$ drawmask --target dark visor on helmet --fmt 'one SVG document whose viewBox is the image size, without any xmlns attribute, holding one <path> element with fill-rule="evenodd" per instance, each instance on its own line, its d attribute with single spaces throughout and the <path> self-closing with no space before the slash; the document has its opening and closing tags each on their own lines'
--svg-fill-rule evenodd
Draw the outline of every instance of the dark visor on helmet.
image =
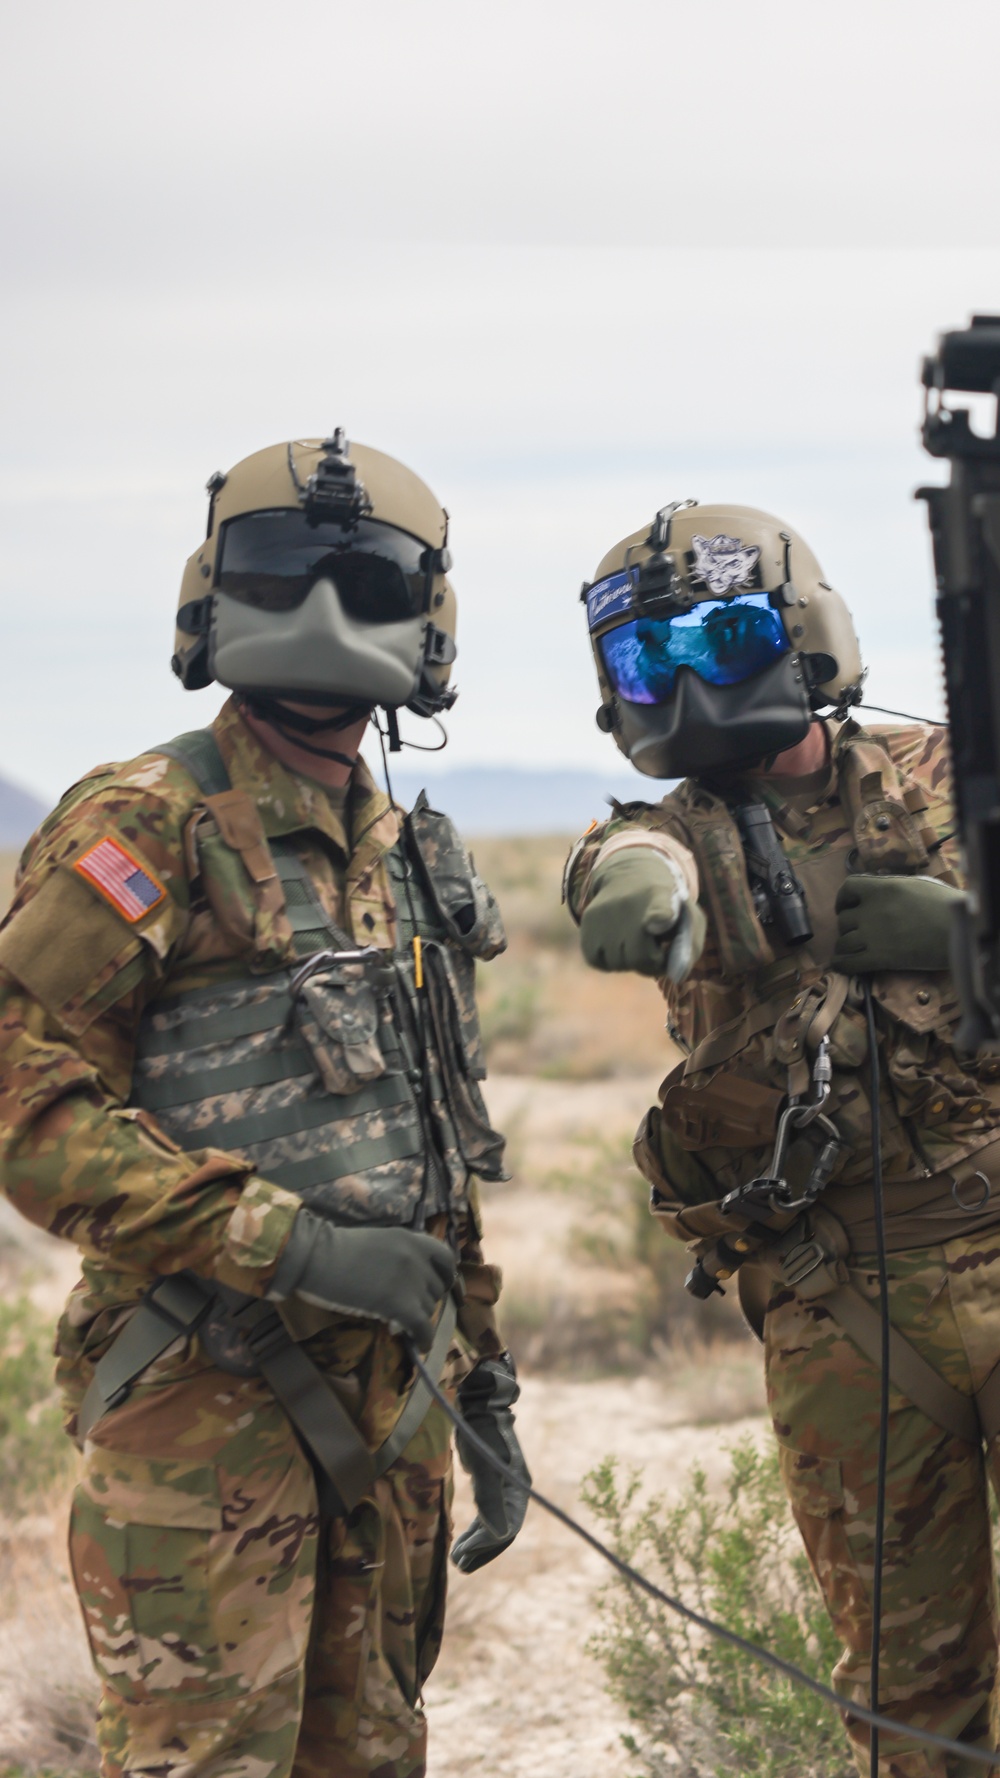
<svg viewBox="0 0 1000 1778">
<path fill-rule="evenodd" d="M 419 540 L 394 527 L 372 519 L 362 519 L 349 528 L 330 521 L 309 525 L 304 514 L 291 509 L 250 513 L 230 520 L 222 527 L 216 582 L 218 589 L 239 602 L 270 612 L 288 612 L 303 603 L 313 585 L 322 578 L 333 581 L 345 612 L 355 620 L 370 623 L 391 623 L 413 618 L 426 612 L 433 575 L 432 553 Z"/>
<path fill-rule="evenodd" d="M 653 705 L 661 703 L 671 695 L 679 669 L 687 667 L 712 686 L 736 685 L 758 674 L 792 648 L 778 612 L 770 604 L 767 592 L 754 592 L 697 603 L 687 612 L 663 619 L 641 617 L 606 631 L 597 641 L 607 674 L 616 695 L 631 703 Z"/>
</svg>

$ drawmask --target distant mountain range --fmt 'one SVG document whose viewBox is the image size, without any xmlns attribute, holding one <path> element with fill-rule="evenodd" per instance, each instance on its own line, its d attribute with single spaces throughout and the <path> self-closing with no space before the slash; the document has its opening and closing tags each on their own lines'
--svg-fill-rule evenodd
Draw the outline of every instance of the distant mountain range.
<svg viewBox="0 0 1000 1778">
<path fill-rule="evenodd" d="M 394 796 L 409 808 L 425 785 L 432 804 L 450 814 L 460 829 L 470 834 L 491 835 L 545 833 L 579 834 L 591 820 L 604 818 L 611 794 L 622 800 L 636 799 L 657 800 L 667 786 L 625 770 L 610 778 L 589 770 L 474 766 L 458 767 L 450 771 L 426 773 L 412 767 L 390 765 Z M 50 807 L 33 793 L 0 778 L 0 850 L 20 849 Z"/>
<path fill-rule="evenodd" d="M 608 812 L 608 799 L 657 801 L 668 786 L 626 769 L 611 777 L 581 769 L 536 769 L 507 766 L 472 766 L 425 774 L 409 766 L 396 768 L 390 761 L 392 788 L 397 801 L 411 807 L 421 788 L 426 787 L 429 801 L 450 815 L 461 831 L 473 835 L 552 833 L 577 835 L 593 820 L 602 820 Z"/>
<path fill-rule="evenodd" d="M 18 786 L 0 778 L 0 850 L 19 850 L 49 810 L 50 805 L 36 795 Z"/>
</svg>

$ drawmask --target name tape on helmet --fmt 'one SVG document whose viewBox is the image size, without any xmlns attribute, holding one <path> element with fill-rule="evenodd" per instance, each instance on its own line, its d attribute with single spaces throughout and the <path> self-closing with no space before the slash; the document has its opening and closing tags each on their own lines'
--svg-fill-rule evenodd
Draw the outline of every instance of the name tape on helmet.
<svg viewBox="0 0 1000 1778">
<path fill-rule="evenodd" d="M 633 569 L 626 569 L 609 576 L 593 585 L 587 594 L 586 604 L 589 628 L 591 632 L 600 624 L 613 617 L 632 612 L 632 595 L 638 572 Z"/>
</svg>

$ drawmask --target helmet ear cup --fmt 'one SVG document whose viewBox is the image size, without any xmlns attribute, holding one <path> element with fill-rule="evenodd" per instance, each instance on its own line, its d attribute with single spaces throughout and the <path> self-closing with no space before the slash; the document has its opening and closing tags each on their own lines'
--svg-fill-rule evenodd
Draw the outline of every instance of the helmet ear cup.
<svg viewBox="0 0 1000 1778">
<path fill-rule="evenodd" d="M 209 641 L 213 601 L 211 589 L 211 570 L 204 547 L 189 558 L 182 579 L 176 622 L 174 654 L 171 659 L 171 668 L 186 690 L 202 690 L 213 682 L 214 676 L 210 660 Z"/>
<path fill-rule="evenodd" d="M 171 658 L 171 669 L 180 680 L 185 690 L 204 690 L 215 681 L 210 665 L 209 642 L 207 636 L 202 636 L 183 652 L 177 650 Z"/>
<path fill-rule="evenodd" d="M 457 602 L 454 590 L 446 573 L 435 574 L 429 605 L 429 621 L 426 629 L 423 661 L 418 686 L 406 707 L 421 715 L 430 716 L 452 707 L 458 692 L 450 686 L 451 669 L 457 654 Z M 450 561 L 450 551 L 439 551 L 439 559 Z"/>
</svg>

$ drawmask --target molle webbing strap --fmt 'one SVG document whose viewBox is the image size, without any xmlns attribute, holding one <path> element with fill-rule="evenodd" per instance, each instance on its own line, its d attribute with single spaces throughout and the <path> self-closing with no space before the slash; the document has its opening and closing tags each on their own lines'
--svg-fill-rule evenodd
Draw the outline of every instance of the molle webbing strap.
<svg viewBox="0 0 1000 1778">
<path fill-rule="evenodd" d="M 752 1037 L 774 1026 L 789 1004 L 787 991 L 779 996 L 758 1002 L 732 1020 L 718 1027 L 707 1035 L 688 1056 L 683 1066 L 683 1073 L 686 1077 L 708 1068 L 716 1067 L 726 1062 L 746 1047 Z"/>
<path fill-rule="evenodd" d="M 408 868 L 402 849 L 406 844 L 405 824 L 399 842 L 386 854 L 386 863 L 396 906 L 397 934 L 397 951 L 404 956 L 412 955 L 411 947 L 416 929 L 423 939 L 443 941 L 446 935 L 440 917 L 424 886 L 422 866 Z M 417 926 L 415 930 L 410 915 L 411 903 Z"/>
<path fill-rule="evenodd" d="M 926 1416 L 957 1438 L 979 1445 L 982 1435 L 975 1399 L 954 1388 L 934 1369 L 893 1326 L 889 1338 L 889 1378 L 891 1383 Z M 851 1286 L 841 1285 L 823 1297 L 824 1304 L 861 1351 L 879 1368 L 881 1364 L 881 1318 L 878 1310 Z"/>
<path fill-rule="evenodd" d="M 190 1337 L 209 1314 L 213 1296 L 192 1275 L 183 1273 L 161 1279 L 149 1292 L 95 1368 L 95 1372 L 78 1411 L 76 1439 L 81 1449 L 100 1417 L 126 1399 L 136 1379 L 178 1339 Z"/>
<path fill-rule="evenodd" d="M 261 904 L 268 913 L 281 912 L 284 898 L 275 865 L 257 807 L 247 792 L 234 789 L 213 731 L 207 728 L 185 733 L 149 751 L 175 759 L 189 772 L 202 792 L 206 807 L 215 820 L 224 843 L 238 853 L 251 880 L 259 887 Z"/>
<path fill-rule="evenodd" d="M 983 1436 L 989 1444 L 1000 1431 L 1000 1363 L 991 1372 L 981 1387 L 977 1390 L 975 1398 Z"/>
<path fill-rule="evenodd" d="M 167 743 L 151 748 L 149 752 L 175 759 L 185 767 L 205 796 L 218 796 L 232 789 L 230 777 L 213 732 L 208 728 L 183 733 Z"/>
<path fill-rule="evenodd" d="M 753 900 L 742 843 L 737 825 L 725 802 L 701 784 L 689 781 L 676 793 L 682 805 L 687 840 L 695 856 L 700 880 L 712 912 L 712 924 L 726 976 L 740 976 L 774 963 L 776 957 L 763 928 Z"/>
<path fill-rule="evenodd" d="M 286 917 L 291 925 L 296 955 L 307 957 L 323 949 L 352 950 L 356 942 L 325 913 L 304 863 L 288 841 L 279 838 L 270 841 L 270 849 L 284 895 Z"/>
<path fill-rule="evenodd" d="M 801 1218 L 772 1245 L 766 1245 L 756 1252 L 751 1263 L 810 1302 L 821 1301 L 835 1321 L 878 1370 L 881 1366 L 882 1326 L 880 1310 L 848 1281 L 844 1260 L 849 1244 L 845 1229 L 829 1211 L 813 1212 L 808 1224 Z M 987 1420 L 1000 1410 L 1000 1379 L 993 1373 L 984 1387 L 984 1415 L 977 1412 L 978 1396 L 969 1396 L 948 1383 L 893 1325 L 889 1333 L 889 1379 L 893 1386 L 927 1417 L 955 1437 L 975 1445 L 998 1428 Z"/>
<path fill-rule="evenodd" d="M 217 1098 L 222 1095 L 316 1075 L 316 1066 L 304 1044 L 290 1043 L 281 1048 L 260 1052 L 229 1064 L 205 1069 L 203 1073 L 170 1072 L 159 1078 L 142 1078 L 135 1082 L 134 1103 L 155 1114 Z M 206 1142 L 211 1141 L 214 1133 L 210 1124 L 203 1124 L 201 1128 Z M 231 1145 L 239 1146 L 234 1135 Z"/>
</svg>

